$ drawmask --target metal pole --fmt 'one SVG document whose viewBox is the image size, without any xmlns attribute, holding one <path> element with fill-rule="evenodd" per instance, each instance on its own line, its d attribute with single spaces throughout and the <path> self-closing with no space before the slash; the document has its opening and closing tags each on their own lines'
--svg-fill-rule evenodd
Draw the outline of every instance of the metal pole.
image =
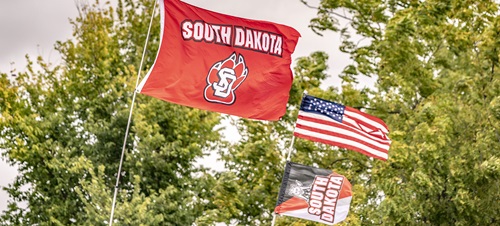
<svg viewBox="0 0 500 226">
<path fill-rule="evenodd" d="M 110 215 L 109 226 L 112 226 L 115 207 L 118 190 L 119 182 L 124 158 L 126 147 L 127 139 L 129 132 L 134 105 L 137 93 L 134 88 L 134 91 L 133 96 L 130 108 L 128 120 L 124 139 L 122 149 L 116 181 L 112 203 L 111 211 Z M 145 43 L 139 68 L 138 69 L 138 74 L 135 87 L 137 88 L 140 78 L 140 73 L 142 68 L 146 50 L 149 37 L 156 7 L 156 0 L 154 6 L 152 13 L 149 26 Z"/>
<path fill-rule="evenodd" d="M 287 162 L 290 161 L 291 157 L 291 153 L 293 149 L 293 145 L 295 140 L 295 136 L 292 136 L 292 140 L 289 148 L 286 160 Z"/>
<path fill-rule="evenodd" d="M 276 216 L 275 212 L 274 214 L 273 212 L 273 217 L 271 226 L 275 226 Z"/>
<path fill-rule="evenodd" d="M 296 139 L 294 135 L 292 135 L 292 138 L 290 146 L 289 146 L 286 160 L 285 167 L 288 162 L 290 162 L 291 158 L 291 152 L 293 151 L 293 147 L 295 140 Z M 277 214 L 273 212 L 273 217 L 271 226 L 274 226 L 275 224 Z M 302 99 L 304 98 L 304 95 L 307 95 L 307 91 L 304 91 Z M 296 127 L 296 123 L 295 122 L 294 128 Z"/>
</svg>

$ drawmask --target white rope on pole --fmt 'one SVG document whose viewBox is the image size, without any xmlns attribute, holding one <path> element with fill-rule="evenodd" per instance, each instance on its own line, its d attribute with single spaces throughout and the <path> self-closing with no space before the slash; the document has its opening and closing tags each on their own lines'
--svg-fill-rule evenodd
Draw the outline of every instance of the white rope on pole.
<svg viewBox="0 0 500 226">
<path fill-rule="evenodd" d="M 148 30 L 141 59 L 139 68 L 138 68 L 136 84 L 134 90 L 133 96 L 130 108 L 129 115 L 124 138 L 122 149 L 116 181 L 112 203 L 109 224 L 109 226 L 112 226 L 116 201 L 118 190 L 119 183 L 123 162 L 124 157 L 126 148 L 127 139 L 129 132 L 134 105 L 137 93 L 136 90 L 140 80 L 140 73 L 143 66 L 143 63 L 146 51 L 151 29 L 154 16 L 156 8 L 156 0 L 155 0 L 154 7 L 152 13 Z"/>
<path fill-rule="evenodd" d="M 273 217 L 272 221 L 271 226 L 275 226 L 276 216 L 275 212 L 274 214 L 273 212 Z"/>
<path fill-rule="evenodd" d="M 288 152 L 286 160 L 287 162 L 291 160 L 291 153 L 293 150 L 293 145 L 295 140 L 295 136 L 292 135 L 292 139 Z"/>
</svg>

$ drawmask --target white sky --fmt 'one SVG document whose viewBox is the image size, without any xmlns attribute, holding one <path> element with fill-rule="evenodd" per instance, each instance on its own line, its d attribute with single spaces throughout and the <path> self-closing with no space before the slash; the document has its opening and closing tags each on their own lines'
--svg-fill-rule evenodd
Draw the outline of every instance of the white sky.
<svg viewBox="0 0 500 226">
<path fill-rule="evenodd" d="M 76 1 L 86 1 L 93 2 L 93 0 L 4 0 L 0 0 L 0 72 L 8 74 L 11 70 L 24 71 L 26 63 L 25 58 L 26 53 L 33 59 L 40 55 L 54 64 L 60 64 L 60 56 L 53 48 L 56 41 L 63 41 L 71 38 L 72 28 L 69 22 L 69 18 L 74 18 L 78 15 L 75 5 Z M 316 15 L 316 11 L 305 6 L 298 0 L 184 0 L 193 5 L 214 11 L 231 15 L 253 19 L 265 20 L 287 25 L 293 27 L 302 34 L 292 58 L 306 56 L 315 51 L 321 50 L 327 52 L 331 58 L 328 63 L 330 68 L 328 72 L 333 78 L 327 80 L 328 86 L 337 86 L 340 81 L 337 76 L 340 72 L 350 61 L 348 55 L 340 53 L 338 49 L 340 37 L 332 32 L 325 33 L 323 37 L 314 34 L 308 27 L 309 21 Z M 13 181 L 17 171 L 0 158 L 0 187 L 5 186 Z M 4 191 L 0 191 L 0 212 L 5 210 L 8 197 Z M 317 6 L 320 0 L 309 0 L 311 5 Z"/>
</svg>

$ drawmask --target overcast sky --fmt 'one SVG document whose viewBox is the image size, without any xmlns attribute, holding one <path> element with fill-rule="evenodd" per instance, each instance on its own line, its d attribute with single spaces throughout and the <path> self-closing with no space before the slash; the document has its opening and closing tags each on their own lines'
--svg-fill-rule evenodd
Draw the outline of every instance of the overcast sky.
<svg viewBox="0 0 500 226">
<path fill-rule="evenodd" d="M 0 0 L 0 72 L 7 73 L 14 69 L 19 72 L 25 70 L 26 61 L 24 57 L 27 53 L 33 60 L 39 55 L 56 65 L 60 63 L 60 56 L 53 48 L 56 41 L 63 41 L 71 38 L 72 28 L 68 20 L 77 16 L 75 1 L 83 2 L 87 0 Z M 345 65 L 350 62 L 349 57 L 339 52 L 338 48 L 340 37 L 332 32 L 325 33 L 323 37 L 316 35 L 308 28 L 309 20 L 315 16 L 316 11 L 305 6 L 298 0 L 184 0 L 193 5 L 218 12 L 251 19 L 266 20 L 287 25 L 293 27 L 302 34 L 292 58 L 309 55 L 311 52 L 321 50 L 327 52 L 330 56 L 329 65 L 332 78 L 328 80 L 328 85 L 338 85 L 339 80 L 337 76 Z M 13 181 L 16 174 L 16 168 L 10 166 L 4 161 L 0 159 L 0 186 L 5 186 Z M 0 211 L 5 210 L 8 197 L 5 192 L 0 191 Z M 308 0 L 313 5 L 318 5 L 319 0 Z"/>
</svg>

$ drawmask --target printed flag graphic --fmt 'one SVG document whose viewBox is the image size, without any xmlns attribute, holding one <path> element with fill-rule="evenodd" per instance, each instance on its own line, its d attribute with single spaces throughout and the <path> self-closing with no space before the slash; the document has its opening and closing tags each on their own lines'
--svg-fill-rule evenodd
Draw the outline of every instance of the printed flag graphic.
<svg viewBox="0 0 500 226">
<path fill-rule="evenodd" d="M 282 182 L 278 199 L 274 212 L 278 214 L 300 218 L 332 225 L 341 222 L 347 217 L 352 197 L 351 184 L 345 177 L 330 170 L 311 167 L 291 162 L 287 162 L 284 175 Z"/>
<path fill-rule="evenodd" d="M 182 105 L 254 119 L 267 120 L 278 120 L 285 113 L 292 81 L 292 75 L 290 67 L 291 57 L 300 36 L 296 30 L 287 26 L 269 22 L 253 20 L 231 16 L 210 11 L 187 4 L 178 0 L 160 0 L 161 23 L 160 46 L 153 66 L 137 88 L 137 92 L 166 101 Z"/>
<path fill-rule="evenodd" d="M 301 104 L 294 134 L 297 137 L 349 149 L 359 152 L 368 156 L 384 160 L 388 160 L 388 151 L 391 142 L 387 135 L 389 132 L 388 128 L 382 120 L 353 108 L 311 96 L 305 95 Z"/>
</svg>

